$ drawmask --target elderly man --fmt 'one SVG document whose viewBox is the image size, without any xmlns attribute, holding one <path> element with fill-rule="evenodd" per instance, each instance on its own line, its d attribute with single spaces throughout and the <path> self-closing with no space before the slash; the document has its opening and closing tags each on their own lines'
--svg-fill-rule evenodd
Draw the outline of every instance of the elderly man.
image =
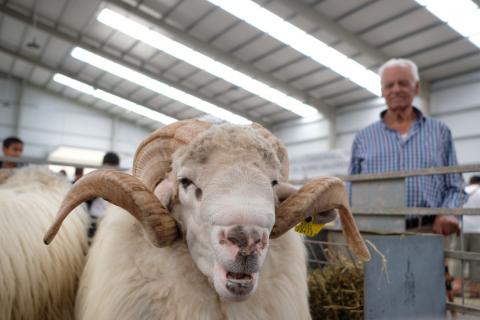
<svg viewBox="0 0 480 320">
<path fill-rule="evenodd" d="M 419 79 L 417 66 L 411 60 L 403 59 L 391 59 L 379 68 L 379 72 L 381 79 L 381 88 L 387 107 L 380 115 L 380 120 L 359 131 L 353 142 L 349 174 L 362 174 L 413 170 L 434 167 L 453 166 L 457 164 L 455 151 L 450 130 L 446 125 L 439 121 L 425 116 L 421 111 L 412 105 L 413 99 L 419 92 Z M 406 207 L 455 208 L 460 208 L 467 197 L 463 190 L 463 177 L 459 174 L 426 176 L 406 178 Z M 407 217 L 406 222 L 406 229 L 414 229 L 429 226 L 434 233 L 448 235 L 459 232 L 459 221 L 453 216 L 437 215 L 439 216 Z"/>
<path fill-rule="evenodd" d="M 18 158 L 21 157 L 23 150 L 23 142 L 21 139 L 12 136 L 7 138 L 3 140 L 3 154 L 7 157 L 14 157 Z M 3 168 L 13 168 L 17 167 L 17 163 L 9 161 L 3 161 L 5 162 L 0 161 L 0 169 Z"/>
</svg>

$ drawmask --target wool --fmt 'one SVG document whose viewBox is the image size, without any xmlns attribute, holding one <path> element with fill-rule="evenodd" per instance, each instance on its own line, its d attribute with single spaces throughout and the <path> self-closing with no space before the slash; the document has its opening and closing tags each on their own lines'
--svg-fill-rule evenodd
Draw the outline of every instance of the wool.
<svg viewBox="0 0 480 320">
<path fill-rule="evenodd" d="M 0 319 L 73 319 L 74 302 L 79 278 L 85 262 L 85 255 L 87 248 L 86 230 L 87 226 L 87 214 L 85 208 L 79 206 L 68 220 L 59 234 L 59 241 L 46 248 L 42 241 L 42 237 L 52 221 L 61 202 L 70 185 L 65 179 L 42 167 L 26 167 L 15 171 L 0 187 L 0 262 Z"/>
</svg>

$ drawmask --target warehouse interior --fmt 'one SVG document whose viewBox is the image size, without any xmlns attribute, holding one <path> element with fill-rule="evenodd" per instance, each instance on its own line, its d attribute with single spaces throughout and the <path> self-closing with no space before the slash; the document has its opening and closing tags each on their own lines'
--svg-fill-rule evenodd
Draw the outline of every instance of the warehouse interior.
<svg viewBox="0 0 480 320">
<path fill-rule="evenodd" d="M 45 159 L 61 146 L 104 152 L 110 150 L 121 153 L 122 167 L 129 168 L 136 145 L 151 131 L 165 124 L 160 121 L 125 109 L 117 105 L 55 81 L 55 74 L 62 75 L 178 120 L 210 116 L 198 108 L 199 102 L 176 99 L 158 92 L 72 56 L 72 49 L 81 48 L 194 97 L 267 127 L 280 137 L 290 152 L 293 178 L 304 178 L 326 173 L 345 174 L 346 164 L 354 134 L 361 128 L 378 119 L 378 113 L 386 106 L 373 85 L 371 90 L 331 69 L 308 55 L 304 54 L 210 2 L 195 0 L 161 1 L 84 1 L 60 0 L 6 1 L 0 6 L 0 61 L 1 81 L 0 136 L 18 135 L 26 141 L 24 155 L 33 158 Z M 315 38 L 373 73 L 386 59 L 399 57 L 410 58 L 418 64 L 421 80 L 421 93 L 416 104 L 427 114 L 445 122 L 452 130 L 460 164 L 475 163 L 479 158 L 479 133 L 476 121 L 480 116 L 479 74 L 480 56 L 479 42 L 464 36 L 416 1 L 309 1 L 278 0 L 255 2 L 260 6 Z M 137 39 L 99 21 L 98 15 L 106 8 L 151 30 L 260 82 L 296 100 L 281 102 L 244 88 L 165 51 L 154 44 Z M 305 104 L 317 110 L 319 114 L 302 116 L 287 109 L 295 109 L 295 103 Z"/>
<path fill-rule="evenodd" d="M 138 145 L 152 132 L 176 121 L 194 118 L 216 123 L 229 122 L 242 124 L 259 123 L 280 139 L 288 150 L 291 181 L 301 184 L 309 179 L 326 175 L 347 176 L 353 141 L 359 130 L 379 120 L 380 114 L 387 106 L 381 94 L 379 67 L 391 58 L 407 58 L 417 63 L 420 79 L 420 91 L 413 104 L 427 116 L 442 121 L 451 131 L 459 166 L 478 166 L 480 160 L 480 0 L 445 1 L 425 0 L 154 0 L 1 0 L 0 5 L 0 139 L 15 135 L 24 141 L 22 163 L 51 164 L 52 171 L 66 170 L 69 180 L 74 180 L 75 167 L 89 168 L 87 172 L 101 166 L 103 154 L 111 150 L 119 155 L 121 169 L 131 169 Z M 462 174 L 465 181 L 475 174 L 476 170 L 468 170 Z M 480 315 L 479 305 L 471 314 Z"/>
</svg>

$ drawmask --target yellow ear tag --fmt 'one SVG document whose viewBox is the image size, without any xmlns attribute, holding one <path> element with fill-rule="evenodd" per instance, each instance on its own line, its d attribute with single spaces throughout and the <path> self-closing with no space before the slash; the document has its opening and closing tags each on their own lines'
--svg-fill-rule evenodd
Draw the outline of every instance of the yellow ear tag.
<svg viewBox="0 0 480 320">
<path fill-rule="evenodd" d="M 322 230 L 325 225 L 326 224 L 322 224 L 314 223 L 311 218 L 309 222 L 308 220 L 308 222 L 304 220 L 295 226 L 294 230 L 299 233 L 303 234 L 309 237 L 312 237 L 316 235 Z"/>
</svg>

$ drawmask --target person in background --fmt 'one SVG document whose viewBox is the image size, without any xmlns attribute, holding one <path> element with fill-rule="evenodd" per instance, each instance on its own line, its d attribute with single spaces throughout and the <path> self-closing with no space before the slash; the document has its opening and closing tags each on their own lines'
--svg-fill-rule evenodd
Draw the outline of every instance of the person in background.
<svg viewBox="0 0 480 320">
<path fill-rule="evenodd" d="M 118 155 L 114 152 L 107 152 L 104 156 L 102 162 L 102 166 L 107 169 L 109 168 L 114 169 L 118 169 L 120 164 L 120 159 Z"/>
<path fill-rule="evenodd" d="M 83 176 L 84 172 L 84 168 L 78 167 L 75 168 L 74 179 L 72 183 L 75 183 L 77 181 Z"/>
<path fill-rule="evenodd" d="M 2 149 L 4 156 L 9 157 L 13 157 L 20 158 L 23 152 L 23 148 L 24 144 L 22 140 L 16 137 L 12 136 L 3 140 L 3 147 Z M 19 164 L 15 162 L 5 161 L 0 161 L 0 169 L 3 168 L 15 168 L 20 165 Z"/>
<path fill-rule="evenodd" d="M 89 239 L 92 239 L 95 234 L 97 226 L 101 219 L 104 215 L 109 203 L 102 198 L 95 198 L 87 203 L 91 220 L 91 224 L 88 233 Z M 102 169 L 119 169 L 120 159 L 118 155 L 114 152 L 107 152 L 104 156 L 102 162 Z"/>
<path fill-rule="evenodd" d="M 464 246 L 464 251 L 480 253 L 480 216 L 472 215 L 464 215 L 463 220 Z M 466 265 L 468 269 L 469 288 L 470 298 L 476 298 L 480 297 L 480 261 L 467 261 Z M 480 208 L 480 175 L 474 175 L 469 179 L 469 184 L 465 189 L 469 196 L 468 201 L 464 204 L 464 208 Z M 461 289 L 461 281 L 457 281 L 454 285 L 455 289 Z"/>
<path fill-rule="evenodd" d="M 426 116 L 412 104 L 415 96 L 419 93 L 420 86 L 417 66 L 413 61 L 405 59 L 391 59 L 381 66 L 379 70 L 381 81 L 381 92 L 388 108 L 381 112 L 379 120 L 358 132 L 353 141 L 349 171 L 349 175 L 401 171 L 408 171 L 434 167 L 454 166 L 458 164 L 450 130 L 444 123 Z M 406 207 L 453 208 L 460 208 L 466 199 L 466 195 L 463 189 L 464 183 L 461 174 L 437 175 L 410 177 L 406 179 Z M 428 230 L 446 236 L 452 234 L 459 233 L 459 220 L 454 216 L 439 215 L 435 216 L 410 216 L 406 218 L 406 228 Z"/>
</svg>

